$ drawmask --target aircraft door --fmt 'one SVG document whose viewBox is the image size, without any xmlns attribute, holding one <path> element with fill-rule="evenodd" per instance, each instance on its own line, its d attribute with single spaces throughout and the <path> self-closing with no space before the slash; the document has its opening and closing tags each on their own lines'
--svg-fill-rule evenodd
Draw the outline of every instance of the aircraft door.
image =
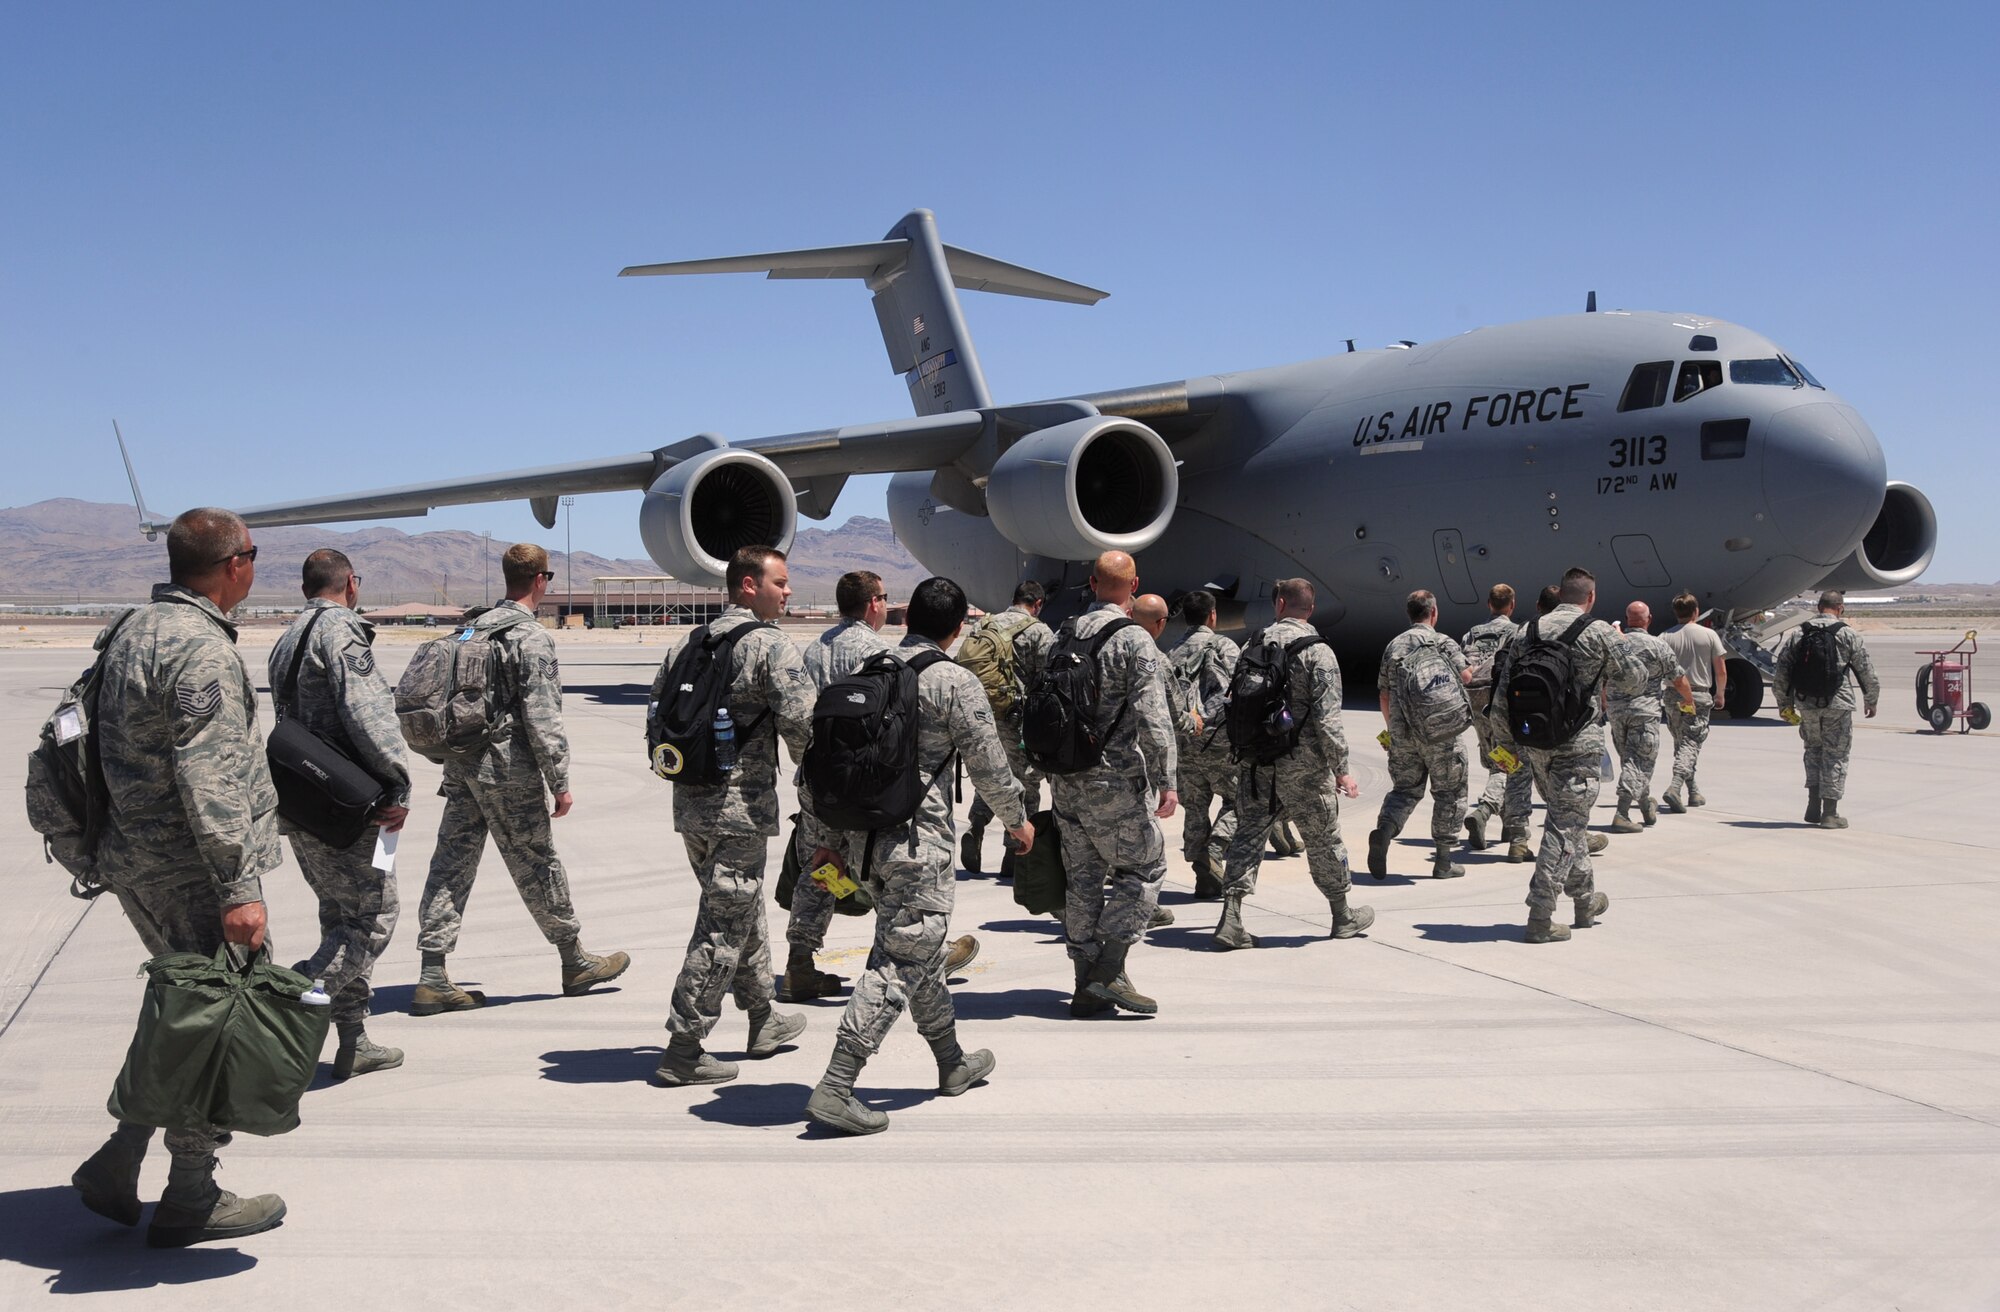
<svg viewBox="0 0 2000 1312">
<path fill-rule="evenodd" d="M 1672 580 L 1661 560 L 1650 536 L 1641 534 L 1615 536 L 1611 543 L 1615 559 L 1627 583 L 1636 588 L 1663 588 L 1669 586 Z"/>
<path fill-rule="evenodd" d="M 1475 602 L 1480 598 L 1472 579 L 1462 536 L 1457 530 L 1444 529 L 1434 532 L 1434 548 L 1439 571 L 1447 595 L 1454 604 L 1467 605 Z"/>
</svg>

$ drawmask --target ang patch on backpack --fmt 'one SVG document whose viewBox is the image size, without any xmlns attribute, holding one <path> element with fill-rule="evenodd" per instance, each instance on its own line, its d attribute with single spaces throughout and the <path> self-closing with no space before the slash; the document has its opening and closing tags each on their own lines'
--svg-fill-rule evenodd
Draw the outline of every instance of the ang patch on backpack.
<svg viewBox="0 0 2000 1312">
<path fill-rule="evenodd" d="M 937 775 L 926 781 L 921 776 L 918 747 L 920 725 L 919 676 L 924 669 L 948 659 L 942 651 L 928 650 L 906 661 L 890 651 L 869 656 L 853 673 L 829 684 L 816 698 L 812 720 L 812 741 L 801 766 L 816 817 L 832 829 L 872 833 L 911 821 Z"/>
<path fill-rule="evenodd" d="M 1840 649 L 1838 634 L 1846 625 L 1842 621 L 1830 625 L 1812 624 L 1803 626 L 1788 655 L 1788 674 L 1791 690 L 1796 698 L 1820 707 L 1828 706 L 1841 692 L 1846 676 L 1846 663 Z"/>
<path fill-rule="evenodd" d="M 1456 738 L 1471 722 L 1470 706 L 1463 685 L 1439 643 L 1427 642 L 1414 647 L 1400 663 L 1397 699 L 1406 721 L 1417 729 L 1426 741 L 1439 742 Z"/>
<path fill-rule="evenodd" d="M 767 622 L 743 623 L 718 634 L 707 625 L 694 631 L 656 676 L 650 696 L 646 727 L 646 751 L 653 773 L 671 782 L 715 787 L 726 782 L 729 774 L 719 768 L 715 754 L 714 725 L 716 710 L 727 703 L 732 680 L 732 656 L 735 643 L 749 633 L 777 627 Z M 739 745 L 769 714 L 768 709 L 749 724 L 735 727 Z"/>
<path fill-rule="evenodd" d="M 99 754 L 98 705 L 104 655 L 121 626 L 138 610 L 134 607 L 111 624 L 96 641 L 97 659 L 71 684 L 43 724 L 37 746 L 29 753 L 25 791 L 26 806 L 30 827 L 43 836 L 45 861 L 59 863 L 71 876 L 72 895 L 92 899 L 107 888 L 98 876 L 96 853 L 110 805 Z"/>
<path fill-rule="evenodd" d="M 1028 759 L 1047 774 L 1072 775 L 1095 767 L 1102 759 L 1104 746 L 1129 706 L 1129 700 L 1109 725 L 1100 725 L 1101 685 L 1100 653 L 1108 640 L 1119 631 L 1137 624 L 1122 616 L 1106 624 L 1088 640 L 1077 637 L 1074 619 L 1064 623 L 1044 669 L 1025 697 L 1022 721 L 1022 746 Z"/>
<path fill-rule="evenodd" d="M 1496 659 L 1495 688 L 1505 687 L 1504 703 L 1496 699 L 1494 706 L 1504 708 L 1509 731 L 1516 744 L 1543 749 L 1558 748 L 1573 739 L 1592 719 L 1597 707 L 1589 689 L 1581 687 L 1577 678 L 1574 646 L 1592 620 L 1588 614 L 1579 616 L 1563 633 L 1551 641 L 1540 634 L 1541 617 L 1530 623 L 1514 641 L 1503 648 Z"/>
<path fill-rule="evenodd" d="M 956 661 L 978 678 L 996 717 L 1005 719 L 1014 712 L 1024 694 L 1019 673 L 1019 659 L 1014 640 L 1036 620 L 1016 613 L 1017 618 L 1027 621 L 1009 626 L 1001 625 L 1002 615 L 989 616 L 979 621 L 961 641 Z"/>
<path fill-rule="evenodd" d="M 1324 638 L 1312 633 L 1282 645 L 1278 641 L 1260 638 L 1245 645 L 1229 689 L 1224 717 L 1231 746 L 1239 760 L 1254 765 L 1269 765 L 1295 749 L 1311 710 L 1299 715 L 1289 705 L 1291 681 L 1299 654 L 1312 646 L 1324 644 Z"/>
<path fill-rule="evenodd" d="M 435 763 L 475 756 L 498 739 L 505 730 L 503 650 L 496 636 L 519 624 L 533 622 L 533 617 L 524 614 L 489 626 L 465 625 L 446 636 L 422 644 L 395 688 L 395 709 L 404 740 L 411 750 Z"/>
</svg>

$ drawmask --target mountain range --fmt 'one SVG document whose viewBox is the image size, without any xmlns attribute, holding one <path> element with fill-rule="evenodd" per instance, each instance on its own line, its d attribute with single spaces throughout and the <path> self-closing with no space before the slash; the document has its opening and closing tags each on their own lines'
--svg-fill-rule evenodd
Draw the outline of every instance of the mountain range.
<svg viewBox="0 0 2000 1312">
<path fill-rule="evenodd" d="M 150 543 L 137 532 L 131 505 L 58 498 L 0 511 L 0 596 L 16 602 L 143 599 L 167 575 L 164 538 Z M 310 526 L 256 529 L 260 570 L 253 603 L 295 601 L 298 564 L 310 550 L 332 546 L 349 555 L 363 579 L 364 605 L 384 606 L 404 602 L 469 604 L 482 600 L 489 582 L 496 594 L 500 586 L 499 556 L 507 544 L 462 530 L 412 533 L 384 525 L 345 532 Z M 871 569 L 882 576 L 892 597 L 900 598 L 929 573 L 904 550 L 884 520 L 857 515 L 834 529 L 808 528 L 798 531 L 788 560 L 796 605 L 831 604 L 835 581 L 849 569 Z M 549 551 L 557 591 L 564 589 L 573 562 L 577 591 L 587 591 L 591 577 L 662 573 L 651 560 L 616 559 L 578 550 L 572 562 L 559 551 Z"/>
</svg>

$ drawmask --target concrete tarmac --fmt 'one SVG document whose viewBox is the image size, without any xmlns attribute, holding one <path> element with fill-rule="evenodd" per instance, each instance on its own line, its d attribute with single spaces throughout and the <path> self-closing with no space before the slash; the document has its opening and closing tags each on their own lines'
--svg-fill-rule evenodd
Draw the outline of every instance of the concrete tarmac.
<svg viewBox="0 0 2000 1312">
<path fill-rule="evenodd" d="M 631 972 L 595 997 L 561 998 L 557 966 L 489 848 L 453 971 L 492 1001 L 481 1013 L 411 1018 L 417 906 L 440 809 L 426 765 L 399 863 L 405 917 L 377 974 L 375 1037 L 408 1050 L 401 1070 L 315 1086 L 293 1135 L 238 1139 L 222 1156 L 225 1187 L 286 1197 L 283 1227 L 236 1243 L 163 1253 L 81 1207 L 67 1177 L 111 1127 L 103 1109 L 139 1004 L 141 947 L 113 901 L 75 902 L 16 807 L 0 815 L 9 914 L 0 923 L 0 1308 L 60 1291 L 151 1309 L 362 1301 L 374 1306 L 1049 1307 L 1964 1308 L 2000 1306 L 2000 867 L 1993 813 L 2000 733 L 1934 736 L 1916 721 L 1910 691 L 1921 634 L 1870 640 L 1886 685 L 1880 717 L 1858 722 L 1845 833 L 1806 828 L 1798 736 L 1773 715 L 1715 727 L 1698 776 L 1711 804 L 1613 844 L 1596 863 L 1609 914 L 1565 945 L 1522 944 L 1528 869 L 1492 851 L 1464 856 L 1469 878 L 1430 882 L 1421 807 L 1381 884 L 1358 875 L 1357 896 L 1380 912 L 1368 937 L 1336 944 L 1302 859 L 1267 860 L 1248 923 L 1266 947 L 1227 955 L 1207 949 L 1217 904 L 1193 902 L 1173 820 L 1168 902 L 1180 919 L 1132 954 L 1132 978 L 1162 1003 L 1157 1019 L 1069 1020 L 1069 970 L 1050 919 L 1026 916 L 992 878 L 962 877 L 953 931 L 978 934 L 983 952 L 954 988 L 964 1046 L 995 1051 L 995 1076 L 960 1099 L 936 1098 L 932 1058 L 906 1018 L 862 1077 L 862 1095 L 894 1118 L 888 1134 L 848 1141 L 806 1126 L 802 1104 L 824 1066 L 843 999 L 811 1005 L 803 1039 L 726 1086 L 668 1091 L 648 1085 L 697 893 L 660 783 L 642 765 L 643 696 L 661 647 L 579 643 L 563 660 L 577 809 L 555 826 L 590 948 L 631 950 Z M 0 651 L 1 784 L 16 798 L 33 734 L 86 652 Z M 1364 795 L 1346 805 L 1345 838 L 1358 854 L 1387 785 L 1375 711 L 1356 700 L 1345 715 Z M 290 860 L 265 879 L 279 960 L 306 955 L 316 932 L 312 898 Z M 837 918 L 823 963 L 851 976 L 866 954 L 867 922 Z M 730 1008 L 710 1045 L 726 1058 L 741 1050 L 745 1021 Z M 156 1143 L 141 1192 L 156 1199 L 167 1165 Z M 384 644 L 392 678 L 409 648 Z"/>
</svg>

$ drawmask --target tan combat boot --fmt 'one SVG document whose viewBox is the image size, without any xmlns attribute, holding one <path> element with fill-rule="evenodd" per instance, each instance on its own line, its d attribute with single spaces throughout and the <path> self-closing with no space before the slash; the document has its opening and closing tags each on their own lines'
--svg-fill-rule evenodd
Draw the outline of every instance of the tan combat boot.
<svg viewBox="0 0 2000 1312">
<path fill-rule="evenodd" d="M 147 1235 L 147 1245 L 157 1248 L 182 1247 L 201 1242 L 239 1239 L 280 1225 L 287 1211 L 282 1198 L 268 1194 L 244 1198 L 219 1188 L 212 1179 L 217 1160 L 211 1156 L 196 1164 L 177 1157 L 170 1173 L 168 1186 L 155 1210 Z"/>
</svg>

